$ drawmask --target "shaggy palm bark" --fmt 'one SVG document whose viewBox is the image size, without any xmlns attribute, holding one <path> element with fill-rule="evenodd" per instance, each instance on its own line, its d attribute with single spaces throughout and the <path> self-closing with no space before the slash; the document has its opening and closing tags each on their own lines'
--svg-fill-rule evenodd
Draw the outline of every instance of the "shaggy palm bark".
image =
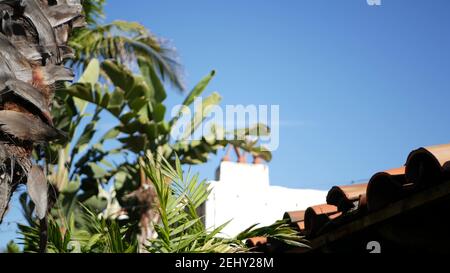
<svg viewBox="0 0 450 273">
<path fill-rule="evenodd" d="M 69 81 L 73 79 L 73 72 L 62 64 L 74 55 L 67 43 L 71 29 L 83 26 L 82 6 L 75 0 L 0 0 L 0 224 L 6 212 L 12 195 L 19 184 L 26 184 L 29 195 L 36 207 L 35 211 L 39 219 L 44 219 L 47 212 L 47 182 L 42 168 L 33 163 L 31 156 L 35 145 L 44 145 L 53 140 L 64 138 L 65 134 L 54 127 L 50 110 L 54 94 L 55 83 L 62 81 Z"/>
</svg>

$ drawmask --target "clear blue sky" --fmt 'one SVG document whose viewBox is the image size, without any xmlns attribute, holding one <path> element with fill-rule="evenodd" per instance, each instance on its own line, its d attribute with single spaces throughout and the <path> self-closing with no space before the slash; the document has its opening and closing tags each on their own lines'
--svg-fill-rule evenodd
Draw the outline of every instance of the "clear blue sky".
<svg viewBox="0 0 450 273">
<path fill-rule="evenodd" d="M 374 172 L 403 165 L 410 150 L 423 146 L 450 142 L 450 72 L 450 0 L 383 0 L 380 7 L 367 6 L 366 0 L 246 1 L 229 0 L 225 1 L 195 0 L 187 1 L 109 0 L 106 11 L 108 21 L 118 19 L 138 21 L 160 36 L 169 39 L 178 50 L 185 68 L 187 86 L 191 87 L 212 69 L 217 69 L 217 74 L 208 91 L 218 91 L 224 97 L 223 104 L 279 104 L 282 123 L 280 145 L 270 166 L 272 184 L 290 187 L 327 189 L 336 184 L 343 184 L 370 177 Z M 213 178 L 220 156 L 205 165 L 196 168 L 204 178 Z M 14 225 L 0 227 L 0 245 L 4 245 L 5 239 L 14 237 Z M 169 104 L 179 103 L 184 96 L 171 91 Z M 17 212 L 8 218 L 14 222 Z"/>
</svg>

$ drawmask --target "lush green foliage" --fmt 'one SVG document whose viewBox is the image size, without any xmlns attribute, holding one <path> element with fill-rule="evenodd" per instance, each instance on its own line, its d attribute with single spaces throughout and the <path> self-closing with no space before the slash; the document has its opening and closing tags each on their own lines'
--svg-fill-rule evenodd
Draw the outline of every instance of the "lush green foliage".
<svg viewBox="0 0 450 273">
<path fill-rule="evenodd" d="M 151 33 L 148 29 L 136 22 L 116 21 L 106 24 L 102 23 L 104 15 L 103 11 L 106 0 L 84 0 L 83 7 L 85 12 L 87 27 L 77 30 L 74 34 L 69 43 L 75 50 L 76 57 L 72 66 L 79 68 L 79 71 L 83 71 L 84 67 L 89 63 L 91 59 L 96 58 L 103 60 L 110 59 L 132 67 L 137 66 L 142 67 L 147 66 L 151 66 L 157 75 L 163 80 L 167 80 L 180 90 L 184 90 L 184 86 L 182 78 L 182 69 L 178 61 L 176 51 L 167 42 Z"/>
<path fill-rule="evenodd" d="M 69 134 L 69 142 L 55 143 L 35 151 L 35 159 L 46 166 L 51 190 L 48 232 L 50 252 L 133 252 L 145 250 L 151 252 L 235 252 L 243 249 L 242 241 L 249 236 L 263 233 L 268 236 L 278 236 L 289 243 L 301 241 L 299 237 L 285 225 L 279 225 L 263 230 L 248 230 L 236 240 L 217 239 L 222 227 L 210 232 L 203 224 L 196 210 L 206 199 L 209 192 L 205 182 L 200 181 L 198 175 L 183 175 L 181 165 L 201 164 L 207 162 L 209 156 L 229 145 L 233 145 L 267 161 L 271 161 L 271 154 L 258 146 L 258 140 L 223 140 L 223 134 L 240 135 L 266 135 L 270 133 L 266 126 L 257 124 L 253 127 L 228 132 L 216 125 L 198 140 L 188 140 L 207 119 L 209 107 L 220 104 L 221 98 L 219 94 L 213 93 L 203 99 L 203 108 L 198 111 L 181 139 L 172 139 L 171 132 L 180 123 L 181 111 L 174 117 L 167 119 L 165 78 L 179 89 L 183 89 L 177 64 L 174 60 L 174 52 L 166 48 L 162 42 L 142 26 L 136 23 L 118 21 L 107 25 L 100 24 L 104 0 L 83 2 L 89 27 L 76 33 L 70 44 L 76 49 L 77 58 L 73 64 L 82 74 L 75 85 L 61 87 L 56 96 L 52 110 L 55 126 Z M 25 252 L 37 252 L 39 244 L 39 227 L 33 215 L 34 204 L 24 194 L 20 199 L 28 225 L 20 225 Z M 192 108 L 195 99 L 204 95 L 208 85 L 215 75 L 213 70 L 189 92 L 182 104 Z"/>
<path fill-rule="evenodd" d="M 156 160 L 150 152 L 146 158 L 147 163 L 141 162 L 147 175 L 153 183 L 157 192 L 159 204 L 158 209 L 160 221 L 154 226 L 157 234 L 157 238 L 151 240 L 146 247 L 149 252 L 168 253 L 184 253 L 188 252 L 209 253 L 215 253 L 236 252 L 243 249 L 239 241 L 224 239 L 217 237 L 226 224 L 213 230 L 208 231 L 197 212 L 198 208 L 205 202 L 209 194 L 208 185 L 203 181 L 199 181 L 198 175 L 184 174 L 181 168 L 180 160 L 176 160 L 175 168 L 173 168 L 169 162 L 159 155 Z"/>
<path fill-rule="evenodd" d="M 309 248 L 308 243 L 296 230 L 291 227 L 287 220 L 280 220 L 275 223 L 269 226 L 257 228 L 257 224 L 254 225 L 245 230 L 238 235 L 237 235 L 236 239 L 240 241 L 250 238 L 259 237 L 263 237 L 270 238 L 283 244 L 296 247 Z"/>
<path fill-rule="evenodd" d="M 172 165 L 177 154 L 183 164 L 199 164 L 207 161 L 209 155 L 231 144 L 247 149 L 247 141 L 223 140 L 217 136 L 218 129 L 212 130 L 210 135 L 203 136 L 201 140 L 173 140 L 170 133 L 173 127 L 177 125 L 177 117 L 168 120 L 164 119 L 166 109 L 164 103 L 166 93 L 158 77 L 147 78 L 142 75 L 135 75 L 123 66 L 108 60 L 101 63 L 95 59 L 90 62 L 78 83 L 61 90 L 58 95 L 58 105 L 54 108 L 57 126 L 68 132 L 72 139 L 70 143 L 53 144 L 37 154 L 37 158 L 47 159 L 46 163 L 50 182 L 55 188 L 55 209 L 51 211 L 53 217 L 68 218 L 72 212 L 80 212 L 76 203 L 80 202 L 95 212 L 119 213 L 117 203 L 125 209 L 132 223 L 139 221 L 143 213 L 142 209 L 150 200 L 137 200 L 131 196 L 148 182 L 142 179 L 139 163 L 139 159 L 148 152 L 162 154 Z M 184 102 L 185 106 L 190 106 L 196 97 L 202 95 L 214 73 L 211 73 L 195 86 Z M 214 93 L 205 99 L 204 107 L 219 104 L 220 96 Z M 104 192 L 108 183 L 114 183 L 114 199 Z M 112 125 L 106 133 L 99 135 L 100 125 L 105 121 Z M 257 152 L 268 161 L 271 157 L 270 152 Z M 102 71 L 108 81 L 103 83 L 97 80 Z M 197 120 L 189 133 L 192 134 L 200 124 Z M 265 126 L 259 125 L 260 132 L 269 133 Z M 202 122 L 206 117 L 205 113 L 200 113 Z M 117 160 L 118 156 L 126 158 L 124 160 Z"/>
<path fill-rule="evenodd" d="M 108 219 L 97 215 L 85 208 L 83 211 L 84 225 L 76 227 L 74 215 L 71 216 L 68 223 L 62 223 L 58 219 L 50 218 L 48 226 L 48 243 L 47 252 L 52 253 L 137 253 L 138 245 L 137 239 L 129 234 L 130 229 L 119 224 L 116 220 Z M 39 225 L 33 223 L 31 226 L 19 225 L 25 252 L 38 252 L 40 240 L 39 237 Z"/>
<path fill-rule="evenodd" d="M 215 229 L 210 229 L 204 225 L 202 219 L 197 213 L 198 208 L 208 197 L 210 191 L 205 181 L 200 181 L 198 175 L 193 175 L 189 172 L 183 172 L 180 161 L 176 158 L 174 167 L 161 155 L 154 156 L 149 152 L 144 159 L 141 159 L 140 164 L 145 173 L 152 182 L 156 193 L 154 201 L 158 204 L 157 208 L 159 219 L 152 224 L 157 234 L 145 244 L 145 251 L 152 253 L 230 253 L 250 251 L 243 243 L 249 238 L 259 236 L 265 236 L 289 245 L 300 247 L 306 247 L 301 236 L 286 223 L 280 221 L 269 227 L 256 228 L 252 226 L 233 239 L 226 239 L 221 237 L 221 232 L 227 223 Z M 83 223 L 76 223 L 72 213 L 68 223 L 64 223 L 59 219 L 51 218 L 49 222 L 49 252 L 56 253 L 133 253 L 139 251 L 137 238 L 133 234 L 134 227 L 116 219 L 107 219 L 102 215 L 95 214 L 87 208 L 82 208 Z M 29 226 L 20 225 L 25 252 L 37 252 L 39 248 L 39 226 L 32 222 Z"/>
</svg>

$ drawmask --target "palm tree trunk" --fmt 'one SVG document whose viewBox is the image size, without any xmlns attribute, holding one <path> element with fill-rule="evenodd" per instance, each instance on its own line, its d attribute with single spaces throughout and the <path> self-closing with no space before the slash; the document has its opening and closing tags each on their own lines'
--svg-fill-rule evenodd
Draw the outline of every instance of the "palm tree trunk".
<svg viewBox="0 0 450 273">
<path fill-rule="evenodd" d="M 31 158 L 33 148 L 37 145 L 44 145 L 53 140 L 62 138 L 66 135 L 54 127 L 50 110 L 54 94 L 54 87 L 57 82 L 70 80 L 74 77 L 72 71 L 64 67 L 64 62 L 73 56 L 72 50 L 67 46 L 67 40 L 72 29 L 84 26 L 84 19 L 81 14 L 83 6 L 76 0 L 0 0 L 0 224 L 3 219 L 12 195 L 19 184 L 27 184 L 28 192 L 36 207 L 36 213 L 39 219 L 44 219 L 47 211 L 47 183 L 42 168 L 35 166 Z"/>
</svg>

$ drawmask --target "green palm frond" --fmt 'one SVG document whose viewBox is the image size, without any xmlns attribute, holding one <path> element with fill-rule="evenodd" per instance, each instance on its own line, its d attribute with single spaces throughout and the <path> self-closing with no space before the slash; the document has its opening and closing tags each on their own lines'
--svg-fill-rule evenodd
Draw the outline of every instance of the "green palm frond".
<svg viewBox="0 0 450 273">
<path fill-rule="evenodd" d="M 74 234 L 74 219 L 72 216 L 68 226 L 61 225 L 53 219 L 48 220 L 48 228 L 47 232 L 48 236 L 48 242 L 47 251 L 50 253 L 63 253 L 80 252 L 79 247 L 81 247 L 82 241 L 77 241 L 79 240 L 88 238 L 85 236 L 79 236 L 77 240 L 74 239 L 75 235 Z M 20 233 L 22 237 L 20 239 L 24 247 L 24 252 L 30 253 L 34 253 L 39 252 L 40 234 L 40 229 L 39 224 L 35 224 L 30 226 L 20 225 L 19 226 Z"/>
<path fill-rule="evenodd" d="M 155 186 L 160 205 L 159 213 L 161 221 L 155 224 L 155 229 L 158 236 L 156 239 L 150 240 L 146 250 L 155 253 L 226 253 L 242 251 L 243 247 L 238 241 L 217 237 L 226 225 L 225 224 L 211 231 L 206 228 L 203 223 L 202 218 L 198 215 L 197 210 L 206 200 L 210 192 L 209 188 L 205 181 L 200 181 L 198 175 L 191 175 L 190 171 L 185 174 L 182 170 L 180 160 L 176 158 L 174 168 L 164 157 L 158 156 L 155 160 L 152 155 L 148 152 L 146 160 L 141 160 L 141 164 L 146 171 L 146 173 Z"/>
<path fill-rule="evenodd" d="M 83 0 L 82 2 L 85 19 L 86 23 L 89 25 L 94 25 L 98 24 L 98 21 L 102 19 L 104 16 L 104 6 L 106 2 L 106 0 Z"/>
<path fill-rule="evenodd" d="M 95 25 L 89 28 L 81 29 L 73 39 L 71 39 L 70 44 L 75 50 L 76 54 L 76 59 L 75 66 L 80 65 L 86 65 L 92 58 L 107 59 L 113 59 L 121 63 L 126 63 L 142 67 L 151 66 L 163 80 L 169 80 L 177 89 L 184 90 L 184 86 L 182 78 L 182 71 L 181 66 L 177 60 L 176 50 L 168 45 L 169 43 L 157 37 L 141 24 L 134 22 L 121 21 L 120 20 L 102 25 Z"/>
<path fill-rule="evenodd" d="M 138 242 L 134 236 L 128 236 L 129 227 L 125 226 L 121 227 L 117 221 L 113 219 L 107 219 L 102 216 L 98 216 L 86 207 L 82 207 L 85 213 L 83 214 L 86 224 L 86 229 L 89 234 L 90 240 L 88 245 L 90 249 L 103 253 L 136 253 L 138 249 Z"/>
<path fill-rule="evenodd" d="M 236 240 L 243 241 L 251 238 L 258 237 L 264 237 L 274 239 L 291 246 L 309 248 L 308 243 L 304 238 L 304 237 L 300 235 L 298 231 L 292 228 L 286 220 L 281 220 L 269 226 L 262 227 L 256 228 L 257 224 L 250 227 L 237 235 Z"/>
<path fill-rule="evenodd" d="M 82 206 L 84 222 L 82 226 L 76 225 L 73 213 L 67 223 L 62 223 L 51 217 L 48 222 L 48 247 L 47 251 L 50 253 L 138 253 L 138 242 L 135 237 L 128 234 L 132 229 L 128 226 L 121 226 L 117 220 L 105 218 L 97 215 L 86 207 Z M 39 249 L 39 237 L 40 231 L 38 223 L 30 226 L 23 225 L 19 225 L 21 239 L 21 243 L 24 247 L 24 252 L 31 253 L 36 253 Z"/>
</svg>

